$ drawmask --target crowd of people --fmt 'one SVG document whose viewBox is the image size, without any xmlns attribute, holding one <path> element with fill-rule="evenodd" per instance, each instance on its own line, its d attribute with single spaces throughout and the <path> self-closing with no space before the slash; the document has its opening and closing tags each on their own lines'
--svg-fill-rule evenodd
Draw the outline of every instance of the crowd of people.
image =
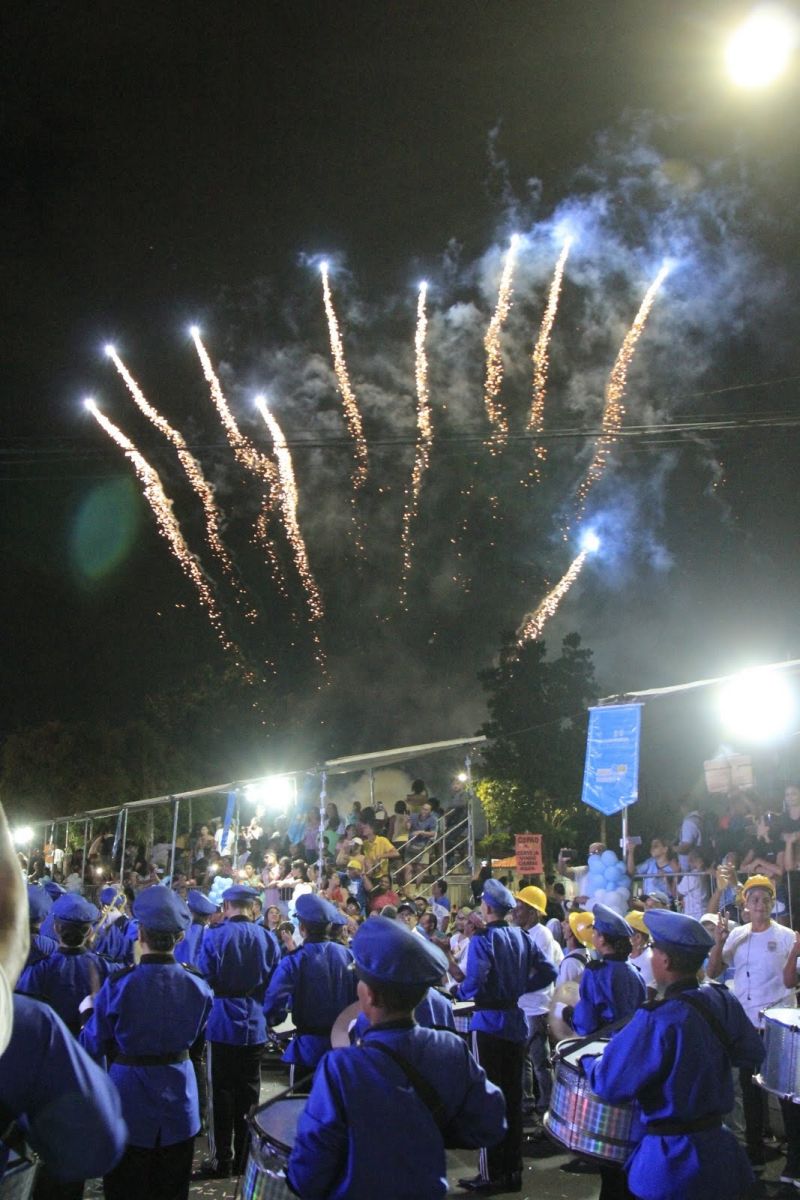
<svg viewBox="0 0 800 1200">
<path fill-rule="evenodd" d="M 788 787 L 782 818 L 765 820 L 738 796 L 715 822 L 688 805 L 674 837 L 653 837 L 649 857 L 637 865 L 632 841 L 625 848 L 634 888 L 627 914 L 589 900 L 584 887 L 589 870 L 566 848 L 542 877 L 498 880 L 484 864 L 460 905 L 451 902 L 441 838 L 445 820 L 420 786 L 390 817 L 371 809 L 301 811 L 267 831 L 257 817 L 236 837 L 230 822 L 200 826 L 175 851 L 169 843 L 116 861 L 113 832 L 100 834 L 83 858 L 27 861 L 27 905 L 18 861 L 1 826 L 5 921 L 0 923 L 0 1030 L 14 1026 L 0 1064 L 0 1109 L 17 1117 L 22 1137 L 6 1144 L 5 1167 L 15 1143 L 23 1161 L 26 1141 L 42 1155 L 35 1196 L 81 1197 L 85 1178 L 102 1175 L 108 1200 L 144 1194 L 175 1200 L 188 1195 L 195 1137 L 205 1128 L 210 1152 L 200 1170 L 205 1177 L 228 1178 L 242 1171 L 248 1149 L 247 1113 L 259 1100 L 262 1058 L 279 1035 L 293 1082 L 311 1088 L 287 1170 L 289 1183 L 300 1197 L 370 1197 L 387 1161 L 402 1163 L 404 1195 L 445 1195 L 447 1146 L 481 1147 L 480 1171 L 460 1184 L 478 1195 L 522 1192 L 523 1138 L 541 1138 L 553 1088 L 552 1045 L 559 1037 L 595 1035 L 609 1046 L 584 1068 L 597 1094 L 610 1102 L 640 1100 L 644 1133 L 625 1168 L 601 1167 L 601 1197 L 745 1196 L 765 1158 L 769 1133 L 765 1094 L 754 1078 L 763 1058 L 764 1008 L 794 1005 L 800 940 L 792 930 L 795 833 L 800 832 L 800 788 Z M 71 1102 L 44 1128 L 40 1082 L 22 1069 L 33 1043 L 51 1055 L 50 1084 L 72 1098 L 92 1095 L 85 1108 Z M 787 1158 L 781 1179 L 800 1188 L 800 1107 L 782 1102 Z M 733 1103 L 732 1065 L 738 1069 L 745 1119 L 744 1148 L 722 1124 Z M 352 1006 L 352 1049 L 330 1050 L 336 1017 Z M 20 959 L 19 908 L 26 910 L 26 959 Z M 408 1129 L 419 1133 L 419 1154 L 407 1156 Z M 388 1100 L 401 1107 L 375 1125 Z M 584 858 L 607 850 L 595 842 Z"/>
</svg>

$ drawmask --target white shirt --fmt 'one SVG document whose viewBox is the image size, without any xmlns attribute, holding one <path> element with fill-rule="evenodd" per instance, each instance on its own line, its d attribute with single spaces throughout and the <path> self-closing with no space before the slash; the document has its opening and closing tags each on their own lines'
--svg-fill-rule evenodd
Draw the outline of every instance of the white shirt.
<svg viewBox="0 0 800 1200">
<path fill-rule="evenodd" d="M 555 967 L 559 967 L 563 958 L 563 951 L 546 925 L 539 923 L 526 931 L 547 960 Z M 522 995 L 518 1002 L 518 1006 L 528 1017 L 542 1015 L 548 1013 L 554 990 L 554 984 L 550 983 L 547 987 Z"/>
<path fill-rule="evenodd" d="M 722 960 L 734 968 L 733 990 L 753 1025 L 762 1029 L 761 1010 L 771 1006 L 796 1007 L 796 996 L 794 990 L 787 990 L 783 982 L 783 971 L 789 952 L 795 943 L 795 932 L 772 921 L 764 932 L 753 933 L 750 922 L 731 931 L 723 945 Z"/>
<path fill-rule="evenodd" d="M 652 948 L 647 946 L 638 957 L 629 956 L 628 961 L 640 974 L 646 987 L 650 989 L 656 990 L 657 986 L 652 969 Z"/>
<path fill-rule="evenodd" d="M 3 967 L 0 964 L 0 1056 L 7 1047 L 11 1037 L 13 1022 L 13 1003 L 11 990 Z"/>
<path fill-rule="evenodd" d="M 580 951 L 582 958 L 577 957 L 577 952 L 570 951 L 565 954 L 559 966 L 556 986 L 560 987 L 563 983 L 572 981 L 578 982 L 584 971 L 588 957 L 588 950 Z"/>
<path fill-rule="evenodd" d="M 223 846 L 224 825 L 219 827 L 215 833 L 214 837 L 218 852 L 220 856 L 231 855 L 233 851 L 234 833 L 234 826 L 232 822 L 228 829 Z"/>
<path fill-rule="evenodd" d="M 692 846 L 700 846 L 702 842 L 702 834 L 701 817 L 698 812 L 691 812 L 683 819 L 680 830 L 679 839 L 680 844 L 688 844 Z M 689 870 L 688 853 L 678 855 L 680 867 L 684 872 Z"/>
<path fill-rule="evenodd" d="M 685 875 L 678 881 L 677 890 L 682 899 L 684 914 L 698 920 L 705 914 L 710 896 L 709 885 L 709 877 L 705 875 Z"/>
</svg>

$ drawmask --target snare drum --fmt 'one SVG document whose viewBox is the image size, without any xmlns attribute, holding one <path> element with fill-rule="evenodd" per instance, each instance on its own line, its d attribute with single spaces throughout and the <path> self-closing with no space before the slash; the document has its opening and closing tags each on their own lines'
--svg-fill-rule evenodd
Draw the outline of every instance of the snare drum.
<svg viewBox="0 0 800 1200">
<path fill-rule="evenodd" d="M 475 1006 L 473 1001 L 458 1001 L 453 1004 L 453 1015 L 456 1031 L 461 1034 L 466 1034 L 470 1033 L 471 1018 Z"/>
<path fill-rule="evenodd" d="M 241 1196 L 243 1200 L 296 1200 L 286 1184 L 285 1172 L 295 1139 L 298 1120 L 306 1102 L 306 1098 L 287 1097 L 265 1103 L 249 1117 L 250 1141 L 248 1155 L 243 1175 Z"/>
<path fill-rule="evenodd" d="M 780 1097 L 800 1103 L 800 1009 L 777 1006 L 764 1011 L 764 1039 L 766 1055 L 759 1074 L 753 1078 L 764 1089 Z"/>
<path fill-rule="evenodd" d="M 581 1057 L 602 1055 L 609 1039 L 598 1040 L 586 1043 L 585 1039 L 572 1038 L 558 1042 L 554 1058 L 554 1080 L 549 1109 L 544 1117 L 544 1126 L 551 1138 L 575 1153 L 608 1163 L 621 1165 L 626 1161 L 642 1136 L 638 1106 L 630 1104 L 612 1105 L 602 1100 L 591 1091 L 580 1067 Z"/>
</svg>

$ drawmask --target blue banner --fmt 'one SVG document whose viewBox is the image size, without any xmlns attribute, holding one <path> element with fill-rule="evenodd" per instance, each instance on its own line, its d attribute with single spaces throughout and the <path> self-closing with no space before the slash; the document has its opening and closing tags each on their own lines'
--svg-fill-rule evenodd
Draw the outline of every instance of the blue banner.
<svg viewBox="0 0 800 1200">
<path fill-rule="evenodd" d="M 228 845 L 231 827 L 234 819 L 236 804 L 236 792 L 232 791 L 227 794 L 227 803 L 224 817 L 222 837 L 220 847 L 220 854 L 230 854 L 231 850 Z M 233 852 L 236 853 L 236 847 L 233 847 Z"/>
<path fill-rule="evenodd" d="M 607 815 L 611 815 L 636 802 L 638 798 L 638 782 L 641 715 L 641 704 L 613 705 L 590 708 L 582 799 L 584 803 Z"/>
</svg>

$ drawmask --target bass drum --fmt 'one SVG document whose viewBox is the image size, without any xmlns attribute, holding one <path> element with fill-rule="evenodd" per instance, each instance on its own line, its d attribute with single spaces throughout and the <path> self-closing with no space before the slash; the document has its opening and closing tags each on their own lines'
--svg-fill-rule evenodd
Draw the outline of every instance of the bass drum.
<svg viewBox="0 0 800 1200">
<path fill-rule="evenodd" d="M 296 1200 L 287 1183 L 285 1173 L 295 1139 L 298 1120 L 306 1102 L 306 1098 L 283 1097 L 267 1103 L 254 1111 L 249 1118 L 250 1143 L 242 1181 L 241 1200 Z"/>
<path fill-rule="evenodd" d="M 800 1104 L 800 1009 L 777 1006 L 764 1010 L 764 1028 L 765 1058 L 759 1074 L 753 1078 L 764 1089 L 784 1099 Z"/>
<path fill-rule="evenodd" d="M 572 1026 L 559 1015 L 562 1006 L 569 1006 L 573 1008 L 577 1005 L 579 998 L 579 982 L 568 980 L 555 988 L 550 1005 L 548 1019 L 548 1029 L 550 1042 L 554 1046 L 566 1039 L 574 1038 L 575 1034 Z"/>
<path fill-rule="evenodd" d="M 601 1056 L 608 1044 L 608 1039 L 573 1038 L 558 1043 L 554 1058 L 554 1079 L 550 1107 L 544 1117 L 544 1128 L 551 1138 L 574 1153 L 611 1164 L 623 1165 L 641 1139 L 643 1131 L 640 1123 L 638 1106 L 633 1104 L 610 1105 L 591 1092 L 579 1062 L 585 1056 Z"/>
</svg>

